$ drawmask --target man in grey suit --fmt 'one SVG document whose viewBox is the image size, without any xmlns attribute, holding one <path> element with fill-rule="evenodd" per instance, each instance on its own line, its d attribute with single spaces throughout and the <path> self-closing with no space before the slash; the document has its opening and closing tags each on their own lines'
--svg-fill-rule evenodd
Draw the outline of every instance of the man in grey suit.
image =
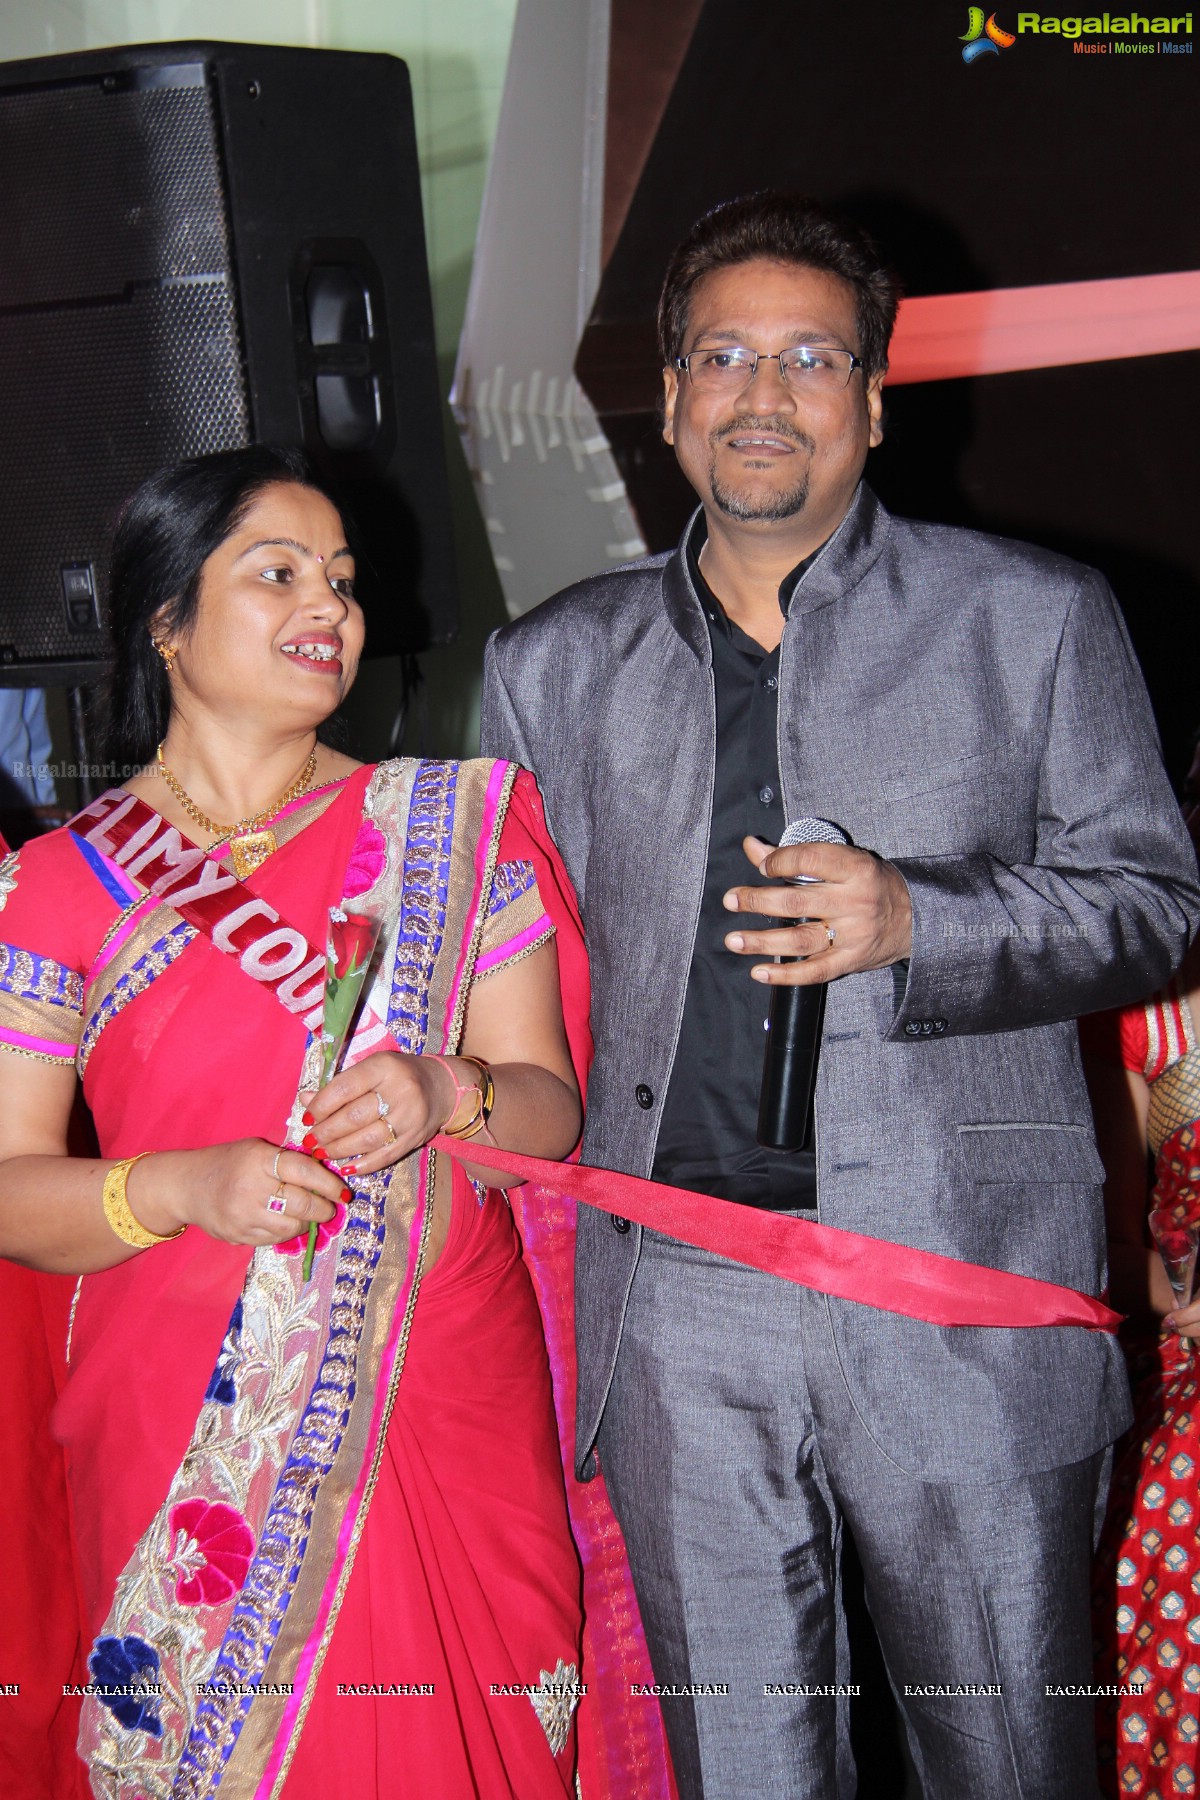
<svg viewBox="0 0 1200 1800">
<path fill-rule="evenodd" d="M 861 480 L 868 448 L 881 438 L 881 393 L 897 291 L 866 237 L 810 202 L 759 194 L 709 213 L 674 254 L 660 306 L 667 439 L 701 501 L 678 550 L 582 582 L 495 635 L 486 661 L 483 748 L 532 767 L 581 903 L 593 966 L 595 1057 L 584 1151 L 588 1162 L 872 1235 L 882 1241 L 878 1299 L 886 1307 L 889 1241 L 1100 1293 L 1105 1276 L 1100 1177 L 1073 1018 L 1150 992 L 1178 964 L 1199 915 L 1195 860 L 1162 771 L 1146 695 L 1111 594 L 1099 574 L 1036 547 L 890 518 Z M 579 1470 L 603 1469 L 626 1537 L 658 1681 L 685 1691 L 665 1706 L 675 1768 L 686 1800 L 811 1799 L 854 1792 L 844 1727 L 845 1637 L 838 1604 L 840 1534 L 848 1526 L 926 1800 L 1079 1800 L 1096 1795 L 1090 1699 L 1067 1692 L 1089 1681 L 1088 1568 L 1103 1450 L 1129 1421 L 1125 1370 L 1112 1337 L 1076 1328 L 946 1329 L 793 1286 L 583 1207 L 578 1239 Z M 765 1015 L 773 984 L 829 982 L 811 1153 L 760 1150 L 754 1129 Z M 800 815 L 837 822 L 853 844 L 768 848 Z"/>
</svg>

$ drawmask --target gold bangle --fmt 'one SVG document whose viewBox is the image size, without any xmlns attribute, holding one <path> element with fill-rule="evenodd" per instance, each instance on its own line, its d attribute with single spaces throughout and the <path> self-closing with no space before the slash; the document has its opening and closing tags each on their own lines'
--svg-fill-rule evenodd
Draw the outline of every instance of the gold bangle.
<svg viewBox="0 0 1200 1800">
<path fill-rule="evenodd" d="M 140 1224 L 131 1210 L 127 1195 L 127 1182 L 130 1171 L 136 1162 L 149 1153 L 143 1153 L 114 1163 L 105 1174 L 103 1186 L 103 1207 L 106 1219 L 113 1232 L 122 1242 L 139 1249 L 147 1249 L 179 1237 L 186 1228 L 182 1225 L 166 1235 L 155 1234 Z"/>
<path fill-rule="evenodd" d="M 462 1125 L 456 1126 L 449 1122 L 443 1128 L 445 1135 L 457 1139 L 467 1139 L 475 1136 L 488 1125 L 495 1099 L 494 1081 L 490 1067 L 483 1059 L 463 1055 L 460 1060 L 473 1064 L 479 1072 L 482 1084 L 477 1084 L 474 1090 L 478 1097 L 478 1103 L 475 1111 Z"/>
</svg>

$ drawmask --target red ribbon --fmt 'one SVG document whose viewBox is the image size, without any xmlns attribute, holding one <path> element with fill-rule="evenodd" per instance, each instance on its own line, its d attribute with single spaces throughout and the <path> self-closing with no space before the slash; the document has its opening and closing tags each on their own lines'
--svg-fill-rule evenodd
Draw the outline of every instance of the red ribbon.
<svg viewBox="0 0 1200 1800">
<path fill-rule="evenodd" d="M 1122 1317 L 1094 1298 L 1057 1284 L 605 1170 L 553 1162 L 438 1136 L 432 1144 L 460 1161 L 472 1161 L 544 1187 L 570 1193 L 575 1199 L 698 1248 L 835 1297 L 942 1326 L 1024 1327 L 1069 1325 L 1114 1332 Z"/>
</svg>

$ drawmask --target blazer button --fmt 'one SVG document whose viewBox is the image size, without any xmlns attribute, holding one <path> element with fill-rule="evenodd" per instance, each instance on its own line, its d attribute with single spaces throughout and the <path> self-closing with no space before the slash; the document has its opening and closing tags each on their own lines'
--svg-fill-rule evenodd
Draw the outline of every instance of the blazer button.
<svg viewBox="0 0 1200 1800">
<path fill-rule="evenodd" d="M 921 1035 L 921 1026 L 919 1022 L 911 1021 L 905 1024 L 905 1034 L 913 1037 Z"/>
<path fill-rule="evenodd" d="M 935 1034 L 940 1034 L 946 1032 L 948 1021 L 942 1018 L 938 1018 L 933 1021 L 933 1030 Z"/>
<path fill-rule="evenodd" d="M 631 1224 L 629 1220 L 623 1217 L 614 1215 L 611 1220 L 613 1229 L 618 1233 L 622 1235 L 628 1234 L 631 1229 Z"/>
<path fill-rule="evenodd" d="M 635 1097 L 639 1106 L 644 1110 L 649 1110 L 654 1104 L 654 1095 L 651 1089 L 643 1083 L 638 1085 L 635 1090 Z"/>
</svg>

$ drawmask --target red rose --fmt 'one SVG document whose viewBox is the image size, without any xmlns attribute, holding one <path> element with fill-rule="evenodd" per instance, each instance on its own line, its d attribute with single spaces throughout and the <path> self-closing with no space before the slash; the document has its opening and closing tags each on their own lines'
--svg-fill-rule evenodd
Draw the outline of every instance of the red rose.
<svg viewBox="0 0 1200 1800">
<path fill-rule="evenodd" d="M 372 954 L 377 933 L 377 927 L 374 921 L 359 915 L 348 915 L 343 921 L 331 921 L 332 940 L 335 954 L 333 974 L 339 979 L 354 971 L 362 968 Z"/>
</svg>

